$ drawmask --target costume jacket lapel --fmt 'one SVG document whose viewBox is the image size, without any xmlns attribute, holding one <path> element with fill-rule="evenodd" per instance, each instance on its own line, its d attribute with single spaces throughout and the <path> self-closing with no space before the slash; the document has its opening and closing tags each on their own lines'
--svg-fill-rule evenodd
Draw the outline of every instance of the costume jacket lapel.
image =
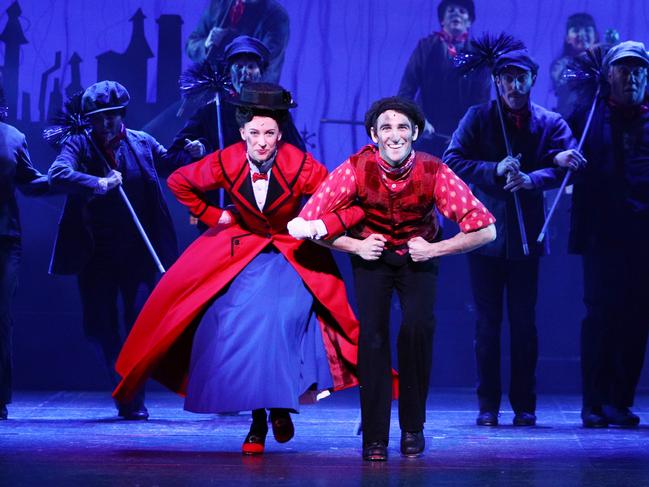
<svg viewBox="0 0 649 487">
<path fill-rule="evenodd" d="M 259 210 L 257 206 L 250 176 L 250 171 L 245 152 L 245 144 L 241 142 L 227 148 L 221 153 L 219 158 L 229 190 L 233 199 L 248 210 L 261 218 L 274 212 L 293 196 L 293 187 L 299 175 L 306 158 L 305 154 L 301 159 L 296 159 L 290 156 L 287 150 L 282 149 L 283 145 L 280 145 L 276 159 L 272 167 L 266 201 L 263 210 L 263 215 Z"/>
</svg>

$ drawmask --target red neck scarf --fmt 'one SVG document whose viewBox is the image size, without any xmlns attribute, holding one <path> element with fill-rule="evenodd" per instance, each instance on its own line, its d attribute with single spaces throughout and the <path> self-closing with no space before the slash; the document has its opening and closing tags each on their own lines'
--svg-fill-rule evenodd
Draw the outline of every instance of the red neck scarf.
<svg viewBox="0 0 649 487">
<path fill-rule="evenodd" d="M 375 159 L 380 170 L 381 174 L 381 181 L 390 192 L 399 192 L 409 180 L 415 160 L 415 151 L 412 149 L 410 154 L 402 163 L 397 166 L 392 166 L 381 158 L 378 150 L 375 151 Z"/>
<path fill-rule="evenodd" d="M 454 36 L 443 30 L 433 33 L 439 38 L 446 44 L 448 56 L 452 58 L 456 56 L 458 48 L 464 45 L 468 39 L 468 31 L 458 36 Z"/>
<path fill-rule="evenodd" d="M 117 169 L 117 162 L 115 157 L 115 153 L 121 142 L 123 140 L 126 138 L 126 130 L 123 123 L 118 134 L 110 140 L 106 141 L 102 140 L 95 136 L 93 131 L 92 135 L 101 151 L 106 158 L 108 162 L 112 169 Z"/>
<path fill-rule="evenodd" d="M 613 113 L 626 119 L 632 119 L 649 112 L 649 105 L 646 99 L 641 104 L 635 105 L 622 105 L 618 104 L 609 98 L 607 103 L 612 112 Z"/>
<path fill-rule="evenodd" d="M 531 112 L 530 108 L 529 103 L 521 109 L 517 110 L 511 109 L 503 100 L 502 104 L 504 111 L 506 115 L 513 123 L 515 127 L 519 130 L 523 128 L 529 121 L 531 117 Z"/>
<path fill-rule="evenodd" d="M 231 27 L 236 27 L 240 21 L 243 16 L 245 8 L 245 4 L 244 4 L 243 0 L 235 0 L 235 1 L 229 12 L 229 21 Z"/>
</svg>

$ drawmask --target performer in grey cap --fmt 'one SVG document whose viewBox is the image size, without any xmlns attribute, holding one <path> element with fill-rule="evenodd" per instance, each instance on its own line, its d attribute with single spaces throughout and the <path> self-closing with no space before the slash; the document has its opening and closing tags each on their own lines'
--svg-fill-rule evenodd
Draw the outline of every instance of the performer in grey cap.
<svg viewBox="0 0 649 487">
<path fill-rule="evenodd" d="M 235 119 L 235 106 L 229 102 L 239 95 L 244 84 L 251 82 L 260 82 L 268 65 L 270 53 L 264 43 L 250 36 L 239 36 L 226 46 L 224 53 L 224 70 L 229 75 L 232 91 L 222 95 L 221 113 L 223 140 L 223 148 L 240 141 L 239 127 Z M 198 160 L 219 148 L 216 101 L 212 101 L 197 110 L 183 128 L 175 137 L 169 149 L 169 153 L 178 167 Z M 307 148 L 289 116 L 281 128 L 283 133 L 284 140 L 304 151 Z"/>
<path fill-rule="evenodd" d="M 612 47 L 603 60 L 609 93 L 598 103 L 584 146 L 584 154 L 590 163 L 577 173 L 574 186 L 570 240 L 570 250 L 581 255 L 583 260 L 585 317 L 581 329 L 581 356 L 583 391 L 582 421 L 584 427 L 637 426 L 640 420 L 631 410 L 644 359 L 649 327 L 649 313 L 645 310 L 649 294 L 646 280 L 649 270 L 649 107 L 646 93 L 649 58 L 642 42 L 626 41 Z M 573 127 L 581 133 L 587 113 L 575 117 Z"/>
<path fill-rule="evenodd" d="M 169 157 L 173 160 L 173 164 L 178 167 L 197 161 L 215 151 L 241 141 L 239 126 L 235 118 L 236 106 L 230 102 L 238 98 L 245 83 L 259 82 L 268 66 L 270 53 L 264 43 L 250 36 L 239 36 L 226 46 L 224 53 L 224 65 L 220 67 L 228 76 L 231 88 L 228 92 L 221 93 L 220 116 L 221 126 L 219 131 L 216 100 L 211 101 L 198 109 L 175 136 L 168 150 Z M 283 140 L 306 152 L 306 146 L 292 119 L 288 112 L 281 125 Z M 219 191 L 211 191 L 205 195 L 212 204 L 219 204 Z M 196 221 L 199 231 L 204 232 L 208 227 L 200 221 Z M 219 142 L 219 133 L 223 135 L 222 148 Z M 223 203 L 230 203 L 226 199 Z"/>
<path fill-rule="evenodd" d="M 151 135 L 125 128 L 124 119 L 130 97 L 125 87 L 115 81 L 102 81 L 87 87 L 82 98 L 82 108 L 91 125 L 90 136 L 76 134 L 66 141 L 48 173 L 51 186 L 68 194 L 60 220 L 50 267 L 51 274 L 77 275 L 81 299 L 84 333 L 95 346 L 107 369 L 114 387 L 117 383 L 114 365 L 123 341 L 118 318 L 118 294 L 122 299 L 123 321 L 125 332 L 129 331 L 156 281 L 156 268 L 126 206 L 117 191 L 117 186 L 122 185 L 144 228 L 164 265 L 171 265 L 177 253 L 176 239 L 168 209 L 162 194 L 156 166 L 164 167 L 167 163 L 166 150 Z M 142 390 L 132 402 L 117 404 L 119 416 L 131 420 L 148 419 Z"/>
<path fill-rule="evenodd" d="M 283 6 L 275 0 L 210 0 L 209 6 L 204 12 L 196 28 L 190 35 L 186 45 L 187 56 L 195 62 L 201 63 L 205 60 L 215 62 L 223 57 L 228 45 L 236 36 L 244 35 L 253 37 L 263 42 L 270 51 L 269 64 L 263 80 L 275 83 L 279 82 L 289 36 L 289 17 Z"/>
</svg>

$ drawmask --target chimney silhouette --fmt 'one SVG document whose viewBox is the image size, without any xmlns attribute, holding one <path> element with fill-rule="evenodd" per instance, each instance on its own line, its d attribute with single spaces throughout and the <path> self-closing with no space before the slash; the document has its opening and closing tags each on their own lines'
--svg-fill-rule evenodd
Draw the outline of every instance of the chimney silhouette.
<svg viewBox="0 0 649 487">
<path fill-rule="evenodd" d="M 182 68 L 182 45 L 181 32 L 183 21 L 179 15 L 162 15 L 157 19 L 158 29 L 157 76 L 157 93 L 156 102 L 159 107 L 165 107 L 171 104 L 179 98 L 178 80 L 180 76 Z"/>
<path fill-rule="evenodd" d="M 48 120 L 50 120 L 60 112 L 62 108 L 63 104 L 63 97 L 60 86 L 60 82 L 59 78 L 55 78 L 53 83 L 53 87 L 49 99 L 48 111 L 47 114 Z"/>
<path fill-rule="evenodd" d="M 5 44 L 5 55 L 3 69 L 2 67 L 4 88 L 8 109 L 8 119 L 15 120 L 17 111 L 19 84 L 18 80 L 19 74 L 19 68 L 20 46 L 24 44 L 28 43 L 19 20 L 22 11 L 17 1 L 14 1 L 7 10 L 8 19 L 3 32 L 0 35 L 0 41 Z"/>
<path fill-rule="evenodd" d="M 68 63 L 70 67 L 71 76 L 71 80 L 65 89 L 66 95 L 69 97 L 83 89 L 81 82 L 80 69 L 80 64 L 82 60 L 77 52 L 74 52 L 70 59 Z"/>
<path fill-rule="evenodd" d="M 133 27 L 131 40 L 124 54 L 126 64 L 123 68 L 130 73 L 131 84 L 127 86 L 132 100 L 137 105 L 142 105 L 146 104 L 147 98 L 147 69 L 148 59 L 153 57 L 153 53 L 145 37 L 144 30 L 144 19 L 146 18 L 140 7 L 130 20 L 133 24 Z"/>
<path fill-rule="evenodd" d="M 139 8 L 130 20 L 133 24 L 132 36 L 126 51 L 122 54 L 112 51 L 108 51 L 97 56 L 98 64 L 98 80 L 111 80 L 118 81 L 126 87 L 131 97 L 128 116 L 130 126 L 139 127 L 145 122 L 150 114 L 150 106 L 147 106 L 147 66 L 148 60 L 153 54 L 144 35 L 144 21 L 146 17 Z"/>
</svg>

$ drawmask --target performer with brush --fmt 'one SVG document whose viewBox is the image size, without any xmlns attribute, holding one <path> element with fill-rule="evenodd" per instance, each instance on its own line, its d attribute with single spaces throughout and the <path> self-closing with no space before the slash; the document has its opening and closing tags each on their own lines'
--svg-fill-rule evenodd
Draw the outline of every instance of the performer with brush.
<svg viewBox="0 0 649 487">
<path fill-rule="evenodd" d="M 646 279 L 649 274 L 649 142 L 649 102 L 646 91 L 649 57 L 643 43 L 628 40 L 611 48 L 603 58 L 601 68 L 603 97 L 595 97 L 592 110 L 576 115 L 571 122 L 582 137 L 584 155 L 590 163 L 575 173 L 569 250 L 582 256 L 584 277 L 584 301 L 586 313 L 581 330 L 581 357 L 583 392 L 582 421 L 584 427 L 636 427 L 641 419 L 631 411 L 640 374 L 643 366 L 649 328 L 649 315 L 646 311 L 647 293 Z"/>
<path fill-rule="evenodd" d="M 539 67 L 524 49 L 506 49 L 511 43 L 503 36 L 495 41 L 487 37 L 480 41 L 482 46 L 496 46 L 492 71 L 499 98 L 491 102 L 470 108 L 454 134 L 443 159 L 456 173 L 472 187 L 476 195 L 496 217 L 497 239 L 469 255 L 470 276 L 477 314 L 475 344 L 478 378 L 479 413 L 476 424 L 484 426 L 497 426 L 502 390 L 500 378 L 500 334 L 504 294 L 507 293 L 507 306 L 511 330 L 511 375 L 509 398 L 515 414 L 513 425 L 530 426 L 536 423 L 535 373 L 537 358 L 537 334 L 535 320 L 539 259 L 548 249 L 536 245 L 526 253 L 521 243 L 521 235 L 538 233 L 544 218 L 544 190 L 558 186 L 565 171 L 560 166 L 583 164 L 583 157 L 571 148 L 576 144 L 568 125 L 559 115 L 531 102 L 530 96 Z M 518 208 L 511 194 L 518 195 Z"/>
</svg>

